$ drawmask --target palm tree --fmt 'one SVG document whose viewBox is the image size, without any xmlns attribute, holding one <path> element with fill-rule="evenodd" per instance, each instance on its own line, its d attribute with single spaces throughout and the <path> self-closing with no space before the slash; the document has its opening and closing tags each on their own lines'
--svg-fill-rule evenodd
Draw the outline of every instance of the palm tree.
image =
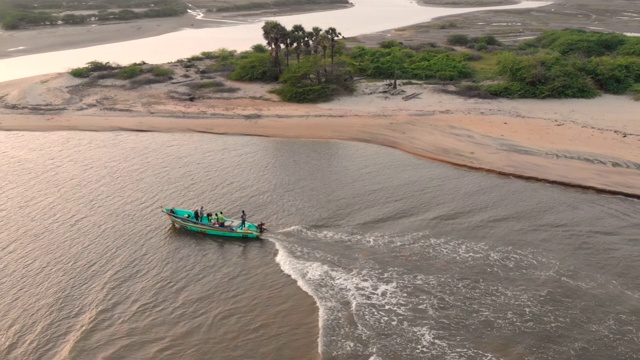
<svg viewBox="0 0 640 360">
<path fill-rule="evenodd" d="M 312 28 L 312 31 L 308 32 L 307 31 L 307 36 L 311 44 L 312 52 L 314 55 L 318 55 L 319 50 L 320 46 L 318 41 L 319 41 L 320 34 L 322 33 L 322 29 L 321 28 L 316 26 Z"/>
<path fill-rule="evenodd" d="M 324 70 L 325 74 L 327 73 L 326 60 L 327 51 L 331 44 L 331 42 L 329 37 L 326 33 L 322 32 L 324 33 L 320 33 L 316 41 L 317 41 L 318 47 L 322 49 L 322 55 L 324 67 Z"/>
<path fill-rule="evenodd" d="M 306 37 L 306 32 L 303 26 L 298 24 L 293 26 L 291 30 L 291 34 L 293 42 L 294 51 L 295 51 L 298 63 L 300 61 L 300 57 L 303 51 L 303 47 L 305 47 Z"/>
<path fill-rule="evenodd" d="M 280 54 L 280 50 L 284 40 L 286 36 L 287 29 L 277 21 L 266 21 L 262 28 L 263 32 L 263 38 L 266 40 L 267 44 L 271 50 L 272 58 L 273 56 L 274 66 L 278 68 L 278 73 L 281 74 Z"/>
<path fill-rule="evenodd" d="M 339 32 L 333 27 L 329 27 L 324 32 L 328 37 L 330 41 L 331 61 L 331 71 L 333 72 L 334 59 L 334 55 L 335 47 L 337 39 L 341 38 L 342 34 Z"/>
<path fill-rule="evenodd" d="M 285 54 L 286 64 L 287 68 L 289 65 L 290 49 L 295 45 L 293 32 L 290 30 L 288 30 L 283 33 L 284 36 L 281 42 L 282 42 L 285 49 Z"/>
</svg>

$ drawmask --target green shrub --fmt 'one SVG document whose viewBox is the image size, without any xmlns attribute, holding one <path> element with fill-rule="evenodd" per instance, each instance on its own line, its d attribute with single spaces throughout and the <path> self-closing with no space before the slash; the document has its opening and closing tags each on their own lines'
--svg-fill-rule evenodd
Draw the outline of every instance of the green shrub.
<svg viewBox="0 0 640 360">
<path fill-rule="evenodd" d="M 384 49 L 397 48 L 403 48 L 406 46 L 401 42 L 399 42 L 395 40 L 388 40 L 378 43 L 379 47 Z"/>
<path fill-rule="evenodd" d="M 255 44 L 251 46 L 251 51 L 255 53 L 267 53 L 269 52 L 269 48 L 262 44 Z"/>
<path fill-rule="evenodd" d="M 617 54 L 623 56 L 633 56 L 640 57 L 640 38 L 634 37 L 630 37 L 625 44 L 618 49 Z"/>
<path fill-rule="evenodd" d="M 235 57 L 237 53 L 235 50 L 230 50 L 223 48 L 219 49 L 214 52 L 214 58 L 218 60 L 219 61 L 227 61 Z"/>
<path fill-rule="evenodd" d="M 173 69 L 162 67 L 153 67 L 151 71 L 152 75 L 156 77 L 169 77 L 173 76 L 175 72 Z"/>
<path fill-rule="evenodd" d="M 211 51 L 204 51 L 200 53 L 200 56 L 205 59 L 215 59 L 215 52 Z"/>
<path fill-rule="evenodd" d="M 535 49 L 539 48 L 538 42 L 534 39 L 528 39 L 519 43 L 517 48 L 520 50 L 524 50 Z"/>
<path fill-rule="evenodd" d="M 592 58 L 587 61 L 580 62 L 576 64 L 576 68 L 589 76 L 596 84 L 600 88 L 607 93 L 618 94 L 624 93 L 633 86 L 635 82 L 640 82 L 640 59 L 636 58 L 629 58 L 625 57 L 621 58 L 599 57 L 601 58 Z"/>
<path fill-rule="evenodd" d="M 134 64 L 132 64 L 118 70 L 118 78 L 125 80 L 132 79 L 142 74 L 144 70 L 142 66 Z"/>
<path fill-rule="evenodd" d="M 261 81 L 270 82 L 277 81 L 279 76 L 277 69 L 272 66 L 272 60 L 270 54 L 266 53 L 256 53 L 250 55 L 238 63 L 235 69 L 230 75 L 230 79 L 241 81 Z"/>
<path fill-rule="evenodd" d="M 322 81 L 318 78 L 318 74 L 322 71 L 323 67 L 321 56 L 307 56 L 302 58 L 300 62 L 291 64 L 283 73 L 280 77 L 279 81 L 286 83 L 298 84 L 301 83 L 318 83 Z"/>
<path fill-rule="evenodd" d="M 201 55 L 193 55 L 186 60 L 188 61 L 195 62 L 205 60 L 205 57 Z"/>
<path fill-rule="evenodd" d="M 333 97 L 337 90 L 337 87 L 327 84 L 298 84 L 288 83 L 283 86 L 271 91 L 280 96 L 283 101 L 298 103 L 312 103 L 328 101 Z"/>
<path fill-rule="evenodd" d="M 96 60 L 88 62 L 86 67 L 88 71 L 93 72 L 112 70 L 116 68 L 116 67 L 109 62 L 102 62 Z"/>
<path fill-rule="evenodd" d="M 508 81 L 504 83 L 488 85 L 484 88 L 491 94 L 497 96 L 515 98 L 591 98 L 599 94 L 587 76 L 575 68 L 575 64 L 569 62 L 558 54 L 540 54 L 533 56 L 519 56 L 512 53 L 503 53 L 498 56 L 498 73 L 505 77 Z"/>
<path fill-rule="evenodd" d="M 69 72 L 70 75 L 77 78 L 87 78 L 90 76 L 91 72 L 85 67 L 81 67 L 77 68 L 74 68 L 71 70 Z"/>
<path fill-rule="evenodd" d="M 475 49 L 478 51 L 484 51 L 488 50 L 489 46 L 485 43 L 481 42 L 476 44 Z"/>
<path fill-rule="evenodd" d="M 501 46 L 502 44 L 501 42 L 496 39 L 494 35 L 489 35 L 487 36 L 475 37 L 470 40 L 473 42 L 479 44 L 483 43 L 487 45 L 494 46 Z"/>
<path fill-rule="evenodd" d="M 558 52 L 563 55 L 573 55 L 581 57 L 596 57 L 614 53 L 628 41 L 628 37 L 620 34 L 612 33 L 588 32 L 583 30 L 573 29 L 568 30 L 554 30 L 545 32 L 536 38 L 535 40 L 541 47 L 550 49 Z"/>
<path fill-rule="evenodd" d="M 452 45 L 462 46 L 466 46 L 470 41 L 469 37 L 465 35 L 461 34 L 456 34 L 449 36 L 447 39 L 447 44 Z"/>
</svg>

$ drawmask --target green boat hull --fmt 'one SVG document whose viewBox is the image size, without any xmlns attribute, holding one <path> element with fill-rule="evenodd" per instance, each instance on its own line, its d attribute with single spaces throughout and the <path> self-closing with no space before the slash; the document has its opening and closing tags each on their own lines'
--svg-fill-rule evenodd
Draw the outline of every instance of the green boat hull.
<svg viewBox="0 0 640 360">
<path fill-rule="evenodd" d="M 247 222 L 244 227 L 241 227 L 241 221 L 230 219 L 225 220 L 225 226 L 223 227 L 210 223 L 206 217 L 200 221 L 195 221 L 194 212 L 189 210 L 174 208 L 163 208 L 162 212 L 166 214 L 174 225 L 195 232 L 219 236 L 241 238 L 260 239 L 261 233 L 257 225 Z"/>
</svg>

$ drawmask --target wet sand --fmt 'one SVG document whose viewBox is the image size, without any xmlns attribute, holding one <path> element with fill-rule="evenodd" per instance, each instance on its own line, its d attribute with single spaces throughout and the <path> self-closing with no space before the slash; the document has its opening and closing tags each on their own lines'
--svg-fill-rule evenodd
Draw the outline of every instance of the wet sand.
<svg viewBox="0 0 640 360">
<path fill-rule="evenodd" d="M 400 86 L 408 94 L 422 92 L 419 97 L 404 102 L 400 96 L 377 93 L 369 94 L 381 83 L 361 83 L 355 95 L 342 97 L 328 103 L 307 105 L 283 103 L 267 92 L 269 85 L 226 82 L 240 91 L 213 95 L 190 102 L 171 96 L 182 85 L 162 84 L 127 91 L 112 79 L 109 86 L 74 86 L 80 82 L 66 74 L 54 74 L 0 83 L 0 130 L 43 131 L 67 130 L 116 131 L 203 132 L 308 139 L 330 139 L 367 142 L 391 147 L 422 157 L 475 169 L 640 198 L 640 123 L 636 120 L 640 110 L 640 103 L 626 97 L 605 95 L 592 100 L 490 100 L 470 99 L 439 93 L 438 86 L 420 84 Z"/>
</svg>

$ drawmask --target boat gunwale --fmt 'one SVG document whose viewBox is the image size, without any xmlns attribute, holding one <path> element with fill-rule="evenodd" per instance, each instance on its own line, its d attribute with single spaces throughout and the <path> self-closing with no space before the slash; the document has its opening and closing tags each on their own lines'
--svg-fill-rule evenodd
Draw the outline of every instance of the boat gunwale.
<svg viewBox="0 0 640 360">
<path fill-rule="evenodd" d="M 237 230 L 219 227 L 210 225 L 187 218 L 168 212 L 166 207 L 164 207 L 160 210 L 164 213 L 169 217 L 172 222 L 182 226 L 189 227 L 193 227 L 201 230 L 208 231 L 212 231 L 220 234 L 210 234 L 212 235 L 229 236 L 225 234 L 236 234 L 241 235 L 239 237 L 246 237 L 244 235 L 257 238 L 261 238 L 261 233 L 255 231 L 249 230 Z M 257 225 L 250 223 L 246 223 L 255 226 Z M 229 219 L 232 222 L 237 220 Z"/>
</svg>

